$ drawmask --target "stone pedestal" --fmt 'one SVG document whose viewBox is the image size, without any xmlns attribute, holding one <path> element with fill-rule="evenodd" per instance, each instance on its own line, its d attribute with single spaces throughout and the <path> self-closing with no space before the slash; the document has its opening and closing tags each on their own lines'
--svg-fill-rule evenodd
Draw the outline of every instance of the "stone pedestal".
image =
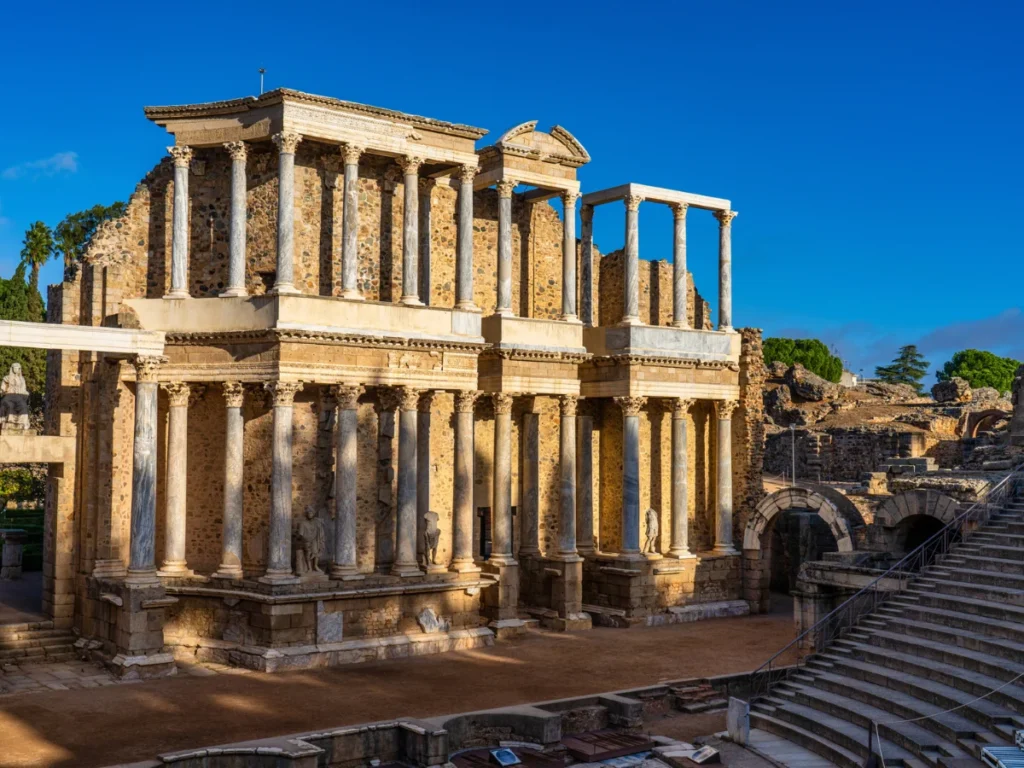
<svg viewBox="0 0 1024 768">
<path fill-rule="evenodd" d="M 24 546 L 27 540 L 27 533 L 20 529 L 2 529 L 0 533 L 0 545 L 3 549 L 0 553 L 0 580 L 16 580 L 21 578 Z"/>
<path fill-rule="evenodd" d="M 482 613 L 492 621 L 489 625 L 499 639 L 517 636 L 525 633 L 525 622 L 519 618 L 518 608 L 519 596 L 519 564 L 514 561 L 503 563 L 488 561 L 483 565 L 483 572 L 497 576 L 497 583 L 484 589 L 483 594 Z"/>
<path fill-rule="evenodd" d="M 558 576 L 553 575 L 551 583 L 551 607 L 558 615 L 546 623 L 549 628 L 562 631 L 591 629 L 591 616 L 582 610 L 583 558 L 576 556 L 551 559 L 547 565 L 549 571 L 561 571 Z"/>
</svg>

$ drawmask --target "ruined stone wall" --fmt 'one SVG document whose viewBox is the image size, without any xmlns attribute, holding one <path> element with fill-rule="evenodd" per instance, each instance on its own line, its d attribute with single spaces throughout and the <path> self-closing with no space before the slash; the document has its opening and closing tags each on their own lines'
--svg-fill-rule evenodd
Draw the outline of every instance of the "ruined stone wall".
<svg viewBox="0 0 1024 768">
<path fill-rule="evenodd" d="M 663 260 L 654 261 L 640 260 L 639 265 L 639 308 L 641 321 L 646 324 L 657 325 L 670 325 L 673 317 L 673 264 Z M 624 304 L 623 272 L 624 266 L 624 251 L 620 249 L 603 256 L 595 252 L 594 275 L 594 317 L 599 325 L 616 325 L 622 320 Z M 712 330 L 710 306 L 696 290 L 692 272 L 687 272 L 687 318 L 692 328 Z"/>
<path fill-rule="evenodd" d="M 925 436 L 924 432 L 888 427 L 836 427 L 821 431 L 796 429 L 796 469 L 798 479 L 817 481 L 819 474 L 822 481 L 860 481 L 864 473 L 877 471 L 880 464 L 888 458 L 921 455 L 925 450 Z M 791 437 L 788 429 L 770 435 L 765 439 L 764 471 L 773 475 L 791 474 Z"/>
</svg>

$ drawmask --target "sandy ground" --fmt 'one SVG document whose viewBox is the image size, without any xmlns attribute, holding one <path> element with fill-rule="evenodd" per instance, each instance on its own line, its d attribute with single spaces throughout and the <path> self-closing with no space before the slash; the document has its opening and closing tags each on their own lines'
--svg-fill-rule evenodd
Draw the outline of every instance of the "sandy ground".
<svg viewBox="0 0 1024 768">
<path fill-rule="evenodd" d="M 273 674 L 187 676 L 86 690 L 56 691 L 0 698 L 0 766 L 50 766 L 90 768 L 151 758 L 164 752 L 406 716 L 425 717 L 615 690 L 670 680 L 739 672 L 754 668 L 794 637 L 791 614 L 781 610 L 765 616 L 713 620 L 685 625 L 629 630 L 598 628 L 588 632 L 568 633 L 530 632 L 526 638 L 487 649 L 314 671 Z"/>
<path fill-rule="evenodd" d="M 42 571 L 24 572 L 22 578 L 14 581 L 0 581 L 0 624 L 21 623 L 39 621 L 46 619 L 42 612 Z"/>
</svg>

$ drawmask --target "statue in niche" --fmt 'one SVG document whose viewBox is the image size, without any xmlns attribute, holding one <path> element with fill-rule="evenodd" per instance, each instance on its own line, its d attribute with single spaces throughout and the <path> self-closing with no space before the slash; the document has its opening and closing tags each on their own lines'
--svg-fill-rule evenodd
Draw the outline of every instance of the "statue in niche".
<svg viewBox="0 0 1024 768">
<path fill-rule="evenodd" d="M 14 363 L 7 374 L 0 382 L 0 430 L 21 431 L 28 431 L 30 427 L 29 391 L 19 363 Z"/>
<path fill-rule="evenodd" d="M 296 546 L 296 572 L 299 577 L 324 573 L 319 567 L 319 561 L 323 554 L 325 547 L 325 533 L 323 525 L 314 506 L 308 505 L 305 510 L 305 518 L 299 523 Z"/>
<path fill-rule="evenodd" d="M 646 521 L 646 537 L 643 549 L 643 553 L 655 553 L 655 546 L 660 529 L 660 525 L 657 512 L 652 508 L 648 508 L 645 515 Z"/>
<path fill-rule="evenodd" d="M 438 513 L 429 510 L 424 516 L 425 525 L 424 534 L 424 554 L 425 566 L 437 565 L 437 552 L 440 536 L 440 530 L 438 526 L 439 517 Z"/>
</svg>

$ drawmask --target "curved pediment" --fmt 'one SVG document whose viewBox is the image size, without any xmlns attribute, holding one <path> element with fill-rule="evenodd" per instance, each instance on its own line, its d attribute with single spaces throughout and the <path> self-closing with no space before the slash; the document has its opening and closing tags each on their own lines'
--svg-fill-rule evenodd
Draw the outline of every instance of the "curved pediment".
<svg viewBox="0 0 1024 768">
<path fill-rule="evenodd" d="M 538 121 L 532 120 L 520 124 L 506 131 L 498 140 L 495 145 L 502 153 L 512 154 L 576 168 L 588 162 L 591 158 L 579 141 L 563 127 L 556 125 L 548 133 L 536 129 Z"/>
</svg>

